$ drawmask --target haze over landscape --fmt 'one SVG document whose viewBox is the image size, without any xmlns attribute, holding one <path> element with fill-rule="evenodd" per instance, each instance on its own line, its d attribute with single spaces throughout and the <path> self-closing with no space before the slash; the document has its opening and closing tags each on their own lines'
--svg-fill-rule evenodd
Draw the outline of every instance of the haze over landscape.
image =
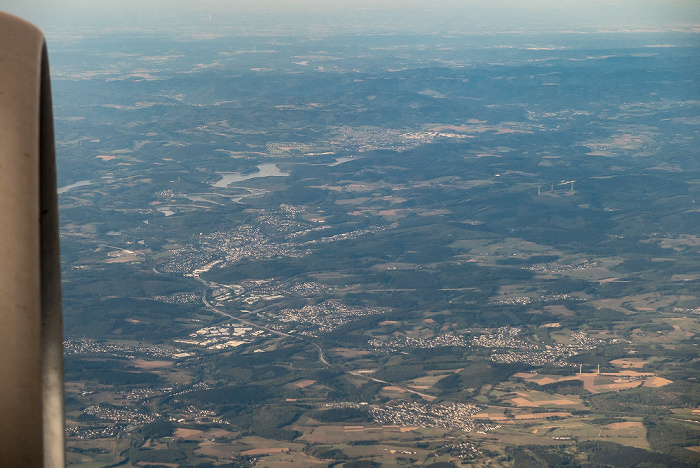
<svg viewBox="0 0 700 468">
<path fill-rule="evenodd" d="M 35 22 L 46 32 L 51 64 L 59 175 L 66 362 L 67 451 L 70 466 L 450 467 L 643 466 L 691 467 L 700 464 L 700 360 L 698 356 L 700 255 L 700 9 L 696 2 L 633 1 L 242 2 L 4 2 L 1 8 Z"/>
</svg>

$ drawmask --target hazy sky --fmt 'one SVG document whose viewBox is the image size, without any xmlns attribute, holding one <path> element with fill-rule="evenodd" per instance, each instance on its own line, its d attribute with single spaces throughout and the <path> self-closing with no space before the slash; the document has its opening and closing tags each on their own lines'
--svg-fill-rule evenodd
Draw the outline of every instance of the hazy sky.
<svg viewBox="0 0 700 468">
<path fill-rule="evenodd" d="M 306 28 L 316 29 L 326 27 L 330 31 L 345 30 L 356 31 L 409 30 L 460 31 L 498 31 L 518 29 L 610 29 L 672 27 L 682 24 L 700 23 L 700 1 L 696 0 L 395 0 L 123 0 L 0 0 L 0 9 L 28 19 L 47 31 L 59 28 L 80 33 L 87 28 L 166 30 L 176 26 L 205 30 L 210 27 L 252 28 L 273 29 L 280 25 L 286 29 L 301 32 Z"/>
</svg>

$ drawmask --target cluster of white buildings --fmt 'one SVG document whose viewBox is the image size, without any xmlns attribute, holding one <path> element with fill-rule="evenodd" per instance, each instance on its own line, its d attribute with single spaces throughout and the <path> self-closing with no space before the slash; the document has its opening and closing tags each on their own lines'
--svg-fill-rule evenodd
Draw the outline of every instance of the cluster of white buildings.
<svg viewBox="0 0 700 468">
<path fill-rule="evenodd" d="M 178 343 L 202 347 L 213 350 L 236 347 L 251 342 L 252 339 L 261 337 L 267 333 L 263 330 L 255 330 L 254 332 L 252 327 L 247 327 L 237 324 L 230 324 L 226 324 L 201 328 L 189 334 L 189 338 L 185 339 L 175 339 L 174 341 Z"/>
</svg>

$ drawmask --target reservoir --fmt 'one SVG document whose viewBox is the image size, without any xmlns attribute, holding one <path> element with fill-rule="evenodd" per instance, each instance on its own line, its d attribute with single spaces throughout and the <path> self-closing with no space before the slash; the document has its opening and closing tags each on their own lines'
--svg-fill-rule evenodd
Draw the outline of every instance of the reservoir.
<svg viewBox="0 0 700 468">
<path fill-rule="evenodd" d="M 339 165 L 349 161 L 351 161 L 356 158 L 348 157 L 339 157 L 341 158 L 336 158 L 335 162 L 328 164 L 328 166 L 332 166 L 331 167 Z"/>
<path fill-rule="evenodd" d="M 64 193 L 74 188 L 76 188 L 82 186 L 91 185 L 91 182 L 88 180 L 82 180 L 66 186 L 58 188 L 56 193 L 60 194 Z"/>
<path fill-rule="evenodd" d="M 242 175 L 239 173 L 222 173 L 222 179 L 212 185 L 213 187 L 224 188 L 233 183 L 255 178 L 266 177 L 277 177 L 288 176 L 289 173 L 280 171 L 276 164 L 269 163 L 267 164 L 261 164 L 257 166 L 259 172 L 246 175 Z"/>
</svg>

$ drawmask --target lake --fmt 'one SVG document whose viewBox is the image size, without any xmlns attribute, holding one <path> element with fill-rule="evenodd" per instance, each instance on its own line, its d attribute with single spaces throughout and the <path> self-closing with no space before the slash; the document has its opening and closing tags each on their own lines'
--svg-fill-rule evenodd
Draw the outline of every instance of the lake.
<svg viewBox="0 0 700 468">
<path fill-rule="evenodd" d="M 232 183 L 262 177 L 278 177 L 289 176 L 289 173 L 280 171 L 276 164 L 269 163 L 267 164 L 261 164 L 257 166 L 259 172 L 246 175 L 242 175 L 239 173 L 222 173 L 222 179 L 211 185 L 218 188 L 224 188 Z"/>
</svg>

